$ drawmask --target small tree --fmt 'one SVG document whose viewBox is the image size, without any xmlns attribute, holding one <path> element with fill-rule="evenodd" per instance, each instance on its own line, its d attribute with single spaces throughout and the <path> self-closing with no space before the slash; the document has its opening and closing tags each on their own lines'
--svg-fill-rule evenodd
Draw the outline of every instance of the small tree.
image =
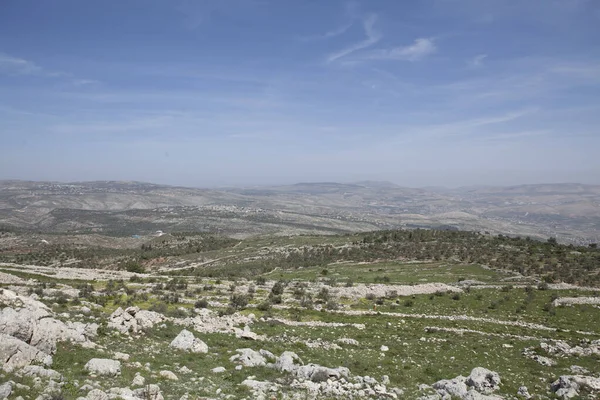
<svg viewBox="0 0 600 400">
<path fill-rule="evenodd" d="M 230 306 L 236 309 L 242 309 L 246 307 L 248 303 L 248 299 L 246 295 L 238 294 L 232 294 L 231 298 L 230 299 Z"/>
</svg>

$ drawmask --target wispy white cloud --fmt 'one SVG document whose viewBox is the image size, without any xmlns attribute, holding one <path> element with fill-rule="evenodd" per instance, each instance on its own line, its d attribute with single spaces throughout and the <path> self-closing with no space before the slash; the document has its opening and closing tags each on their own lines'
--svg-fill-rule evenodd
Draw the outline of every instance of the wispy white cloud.
<svg viewBox="0 0 600 400">
<path fill-rule="evenodd" d="M 437 51 L 437 48 L 433 39 L 427 38 L 418 38 L 411 45 L 392 48 L 390 49 L 381 49 L 375 50 L 367 54 L 364 58 L 376 60 L 398 60 L 417 61 Z"/>
<path fill-rule="evenodd" d="M 468 66 L 473 69 L 481 68 L 483 66 L 484 62 L 484 60 L 489 56 L 486 54 L 480 54 L 467 61 Z"/>
<path fill-rule="evenodd" d="M 73 79 L 71 83 L 76 86 L 80 86 L 93 85 L 99 84 L 100 82 L 96 80 L 88 79 Z"/>
<path fill-rule="evenodd" d="M 352 21 L 333 29 L 322 34 L 307 36 L 300 37 L 299 40 L 304 41 L 310 41 L 323 39 L 327 39 L 339 36 L 343 34 L 349 30 L 353 25 L 355 21 Z"/>
<path fill-rule="evenodd" d="M 377 14 L 372 14 L 363 20 L 363 26 L 366 37 L 366 39 L 354 44 L 339 51 L 333 53 L 328 56 L 327 59 L 328 62 L 332 62 L 339 59 L 347 56 L 355 52 L 369 47 L 375 44 L 381 40 L 382 35 L 374 26 L 377 20 Z"/>
<path fill-rule="evenodd" d="M 52 70 L 42 66 L 32 61 L 9 55 L 5 53 L 0 53 L 0 75 L 4 74 L 11 76 L 25 76 L 47 78 L 61 79 L 62 81 L 74 86 L 82 86 L 101 83 L 99 81 L 90 79 L 84 79 L 75 77 L 73 74 L 61 71 Z"/>
<path fill-rule="evenodd" d="M 479 139 L 487 141 L 498 141 L 509 140 L 513 141 L 518 139 L 539 136 L 545 136 L 551 134 L 552 132 L 548 130 L 532 130 L 530 131 L 522 131 L 501 133 L 482 136 Z"/>
<path fill-rule="evenodd" d="M 58 77 L 66 75 L 61 72 L 50 71 L 45 69 L 31 61 L 9 55 L 4 53 L 0 53 L 0 73 L 12 75 L 30 75 L 52 77 Z"/>
</svg>

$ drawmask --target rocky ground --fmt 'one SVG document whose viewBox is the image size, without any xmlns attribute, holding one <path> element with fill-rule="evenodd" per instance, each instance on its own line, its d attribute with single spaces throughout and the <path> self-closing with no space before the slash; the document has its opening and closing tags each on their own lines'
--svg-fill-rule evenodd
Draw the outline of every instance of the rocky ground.
<svg viewBox="0 0 600 400">
<path fill-rule="evenodd" d="M 600 313 L 597 292 L 590 288 L 576 288 L 571 285 L 540 286 L 483 268 L 471 269 L 470 280 L 453 281 L 446 267 L 440 281 L 340 284 L 328 277 L 289 279 L 284 270 L 253 281 L 155 275 L 64 268 L 52 271 L 50 267 L 4 265 L 0 278 L 0 363 L 0 398 L 17 399 L 281 399 L 341 398 L 358 399 L 506 399 L 597 398 L 600 394 Z"/>
</svg>

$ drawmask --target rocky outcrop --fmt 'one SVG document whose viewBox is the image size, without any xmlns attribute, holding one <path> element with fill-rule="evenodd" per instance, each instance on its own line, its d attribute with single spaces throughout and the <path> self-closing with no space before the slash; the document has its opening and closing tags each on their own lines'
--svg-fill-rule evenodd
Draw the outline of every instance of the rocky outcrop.
<svg viewBox="0 0 600 400">
<path fill-rule="evenodd" d="M 580 344 L 572 347 L 567 343 L 563 341 L 555 341 L 553 344 L 544 342 L 540 343 L 540 348 L 549 354 L 559 356 L 587 356 L 600 355 L 600 340 L 588 341 L 587 340 L 580 343 Z"/>
<path fill-rule="evenodd" d="M 598 394 L 600 393 L 600 378 L 581 375 L 564 375 L 552 383 L 551 389 L 557 397 L 564 399 L 569 399 L 577 397 L 580 395 L 580 391 L 584 389 L 593 393 Z"/>
<path fill-rule="evenodd" d="M 232 357 L 231 360 L 245 363 L 249 366 L 260 366 L 265 365 L 267 358 L 271 359 L 275 358 L 275 362 L 266 364 L 280 372 L 292 375 L 294 379 L 289 388 L 305 392 L 302 398 L 314 399 L 321 398 L 373 398 L 382 399 L 386 398 L 395 399 L 402 394 L 402 390 L 395 388 L 389 389 L 385 386 L 389 383 L 389 378 L 385 375 L 380 382 L 369 376 L 351 376 L 349 369 L 342 367 L 332 368 L 310 363 L 305 365 L 295 352 L 285 351 L 279 357 L 275 357 L 270 353 L 263 350 L 259 352 L 249 349 L 238 349 L 238 355 Z M 241 384 L 251 389 L 254 398 L 262 399 L 271 398 L 271 393 L 279 391 L 279 385 L 266 381 L 262 382 L 250 377 Z"/>
<path fill-rule="evenodd" d="M 250 367 L 265 366 L 267 363 L 265 356 L 259 352 L 253 350 L 249 348 L 244 348 L 242 349 L 236 349 L 237 354 L 231 357 L 230 356 L 230 361 L 238 363 L 246 367 Z"/>
<path fill-rule="evenodd" d="M 517 392 L 517 396 L 521 398 L 527 399 L 527 400 L 532 398 L 533 397 L 529 392 L 527 387 L 525 386 L 520 386 Z"/>
<path fill-rule="evenodd" d="M 3 308 L 0 312 L 0 335 L 4 335 L 0 343 L 0 360 L 3 364 L 1 369 L 8 370 L 27 365 L 32 361 L 48 362 L 49 357 L 56 351 L 57 341 L 69 341 L 90 346 L 94 346 L 90 339 L 96 336 L 98 324 L 66 323 L 54 318 L 50 309 L 42 303 L 29 297 L 19 295 L 10 290 L 2 289 L 0 293 L 0 304 Z"/>
<path fill-rule="evenodd" d="M 41 363 L 45 365 L 52 365 L 52 359 L 50 355 L 39 350 L 21 340 L 5 334 L 0 334 L 0 361 L 2 364 L 2 370 L 6 372 L 11 372 L 15 370 L 26 366 L 33 362 Z"/>
<path fill-rule="evenodd" d="M 499 389 L 501 382 L 499 374 L 482 367 L 477 367 L 473 369 L 468 377 L 458 376 L 452 379 L 440 380 L 432 385 L 438 394 L 424 397 L 430 399 L 443 399 L 451 397 L 466 400 L 485 400 L 502 399 L 502 397 L 491 394 Z"/>
<path fill-rule="evenodd" d="M 107 359 L 93 358 L 87 362 L 84 368 L 87 371 L 92 375 L 111 376 L 115 376 L 120 375 L 121 371 L 121 365 L 120 361 L 116 360 Z"/>
<path fill-rule="evenodd" d="M 151 328 L 155 325 L 165 320 L 164 316 L 156 312 L 144 310 L 140 310 L 139 307 L 129 307 L 124 310 L 120 307 L 110 315 L 108 321 L 108 327 L 116 330 L 123 334 L 135 333 L 139 333 Z"/>
<path fill-rule="evenodd" d="M 202 333 L 224 333 L 243 334 L 242 330 L 235 327 L 242 326 L 248 326 L 254 322 L 254 318 L 252 315 L 248 316 L 237 313 L 230 315 L 219 316 L 216 312 L 208 309 L 201 309 L 197 310 L 198 314 L 194 317 L 181 320 L 181 324 L 185 326 L 191 327 L 196 331 Z M 250 339 L 259 339 L 254 336 L 246 338 Z"/>
<path fill-rule="evenodd" d="M 0 400 L 4 400 L 10 396 L 12 392 L 13 384 L 12 382 L 7 382 L 0 385 Z"/>
<path fill-rule="evenodd" d="M 482 367 L 475 367 L 471 372 L 469 376 L 466 381 L 467 385 L 475 390 L 480 393 L 488 394 L 498 390 L 500 385 L 501 381 L 499 374 Z"/>
<path fill-rule="evenodd" d="M 57 381 L 63 380 L 63 376 L 57 371 L 51 369 L 47 369 L 41 366 L 37 365 L 29 365 L 19 370 L 18 374 L 22 376 L 35 377 L 39 377 L 45 379 L 51 379 Z"/>
<path fill-rule="evenodd" d="M 170 347 L 185 351 L 189 351 L 193 353 L 208 353 L 208 346 L 201 339 L 195 338 L 193 334 L 188 330 L 184 329 L 178 335 L 170 344 Z"/>
</svg>

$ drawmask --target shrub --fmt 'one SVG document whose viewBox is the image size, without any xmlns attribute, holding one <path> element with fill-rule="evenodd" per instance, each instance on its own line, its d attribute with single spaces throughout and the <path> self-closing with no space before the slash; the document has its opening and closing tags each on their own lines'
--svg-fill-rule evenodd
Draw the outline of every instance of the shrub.
<svg viewBox="0 0 600 400">
<path fill-rule="evenodd" d="M 328 310 L 337 310 L 339 307 L 338 303 L 333 300 L 328 300 L 325 306 L 325 308 Z"/>
<path fill-rule="evenodd" d="M 412 299 L 408 299 L 404 301 L 403 305 L 406 307 L 412 307 L 414 305 L 414 301 Z"/>
<path fill-rule="evenodd" d="M 256 278 L 255 281 L 257 285 L 265 285 L 266 283 L 266 278 L 261 276 L 260 276 Z"/>
<path fill-rule="evenodd" d="M 195 308 L 207 308 L 209 304 L 207 300 L 203 298 L 204 299 L 200 299 L 195 302 L 194 305 Z"/>
<path fill-rule="evenodd" d="M 302 298 L 300 302 L 300 306 L 308 309 L 312 309 L 313 307 L 313 302 L 310 296 L 306 296 Z"/>
<path fill-rule="evenodd" d="M 365 297 L 366 299 L 371 301 L 375 300 L 376 297 L 374 293 L 368 293 Z"/>
<path fill-rule="evenodd" d="M 167 304 L 166 304 L 163 302 L 158 302 L 149 307 L 150 311 L 154 311 L 163 314 L 167 312 L 168 308 Z"/>
<path fill-rule="evenodd" d="M 263 301 L 257 305 L 257 309 L 265 312 L 270 311 L 272 305 L 270 301 Z"/>
<path fill-rule="evenodd" d="M 318 294 L 317 293 L 317 298 L 323 301 L 324 302 L 326 302 L 330 300 L 330 296 L 329 291 L 327 288 L 322 288 Z"/>
<path fill-rule="evenodd" d="M 537 287 L 538 290 L 548 290 L 549 288 L 549 284 L 546 282 L 540 282 Z"/>
<path fill-rule="evenodd" d="M 129 272 L 134 273 L 144 273 L 145 271 L 144 267 L 138 262 L 136 261 L 127 261 L 127 262 L 123 264 L 122 269 L 124 269 Z"/>
<path fill-rule="evenodd" d="M 279 281 L 272 286 L 271 293 L 273 295 L 282 295 L 284 292 L 284 286 L 283 282 Z"/>
<path fill-rule="evenodd" d="M 236 310 L 232 306 L 228 306 L 225 310 L 220 310 L 217 315 L 221 317 L 225 315 L 230 315 L 234 314 Z"/>
<path fill-rule="evenodd" d="M 460 300 L 460 294 L 458 293 L 454 293 L 451 297 L 452 300 Z"/>
<path fill-rule="evenodd" d="M 268 297 L 269 301 L 274 304 L 281 304 L 282 302 L 282 296 L 280 295 L 274 295 L 271 293 Z"/>
<path fill-rule="evenodd" d="M 246 307 L 248 303 L 248 299 L 246 295 L 238 294 L 233 294 L 230 299 L 230 306 L 236 309 L 242 309 Z"/>
</svg>

